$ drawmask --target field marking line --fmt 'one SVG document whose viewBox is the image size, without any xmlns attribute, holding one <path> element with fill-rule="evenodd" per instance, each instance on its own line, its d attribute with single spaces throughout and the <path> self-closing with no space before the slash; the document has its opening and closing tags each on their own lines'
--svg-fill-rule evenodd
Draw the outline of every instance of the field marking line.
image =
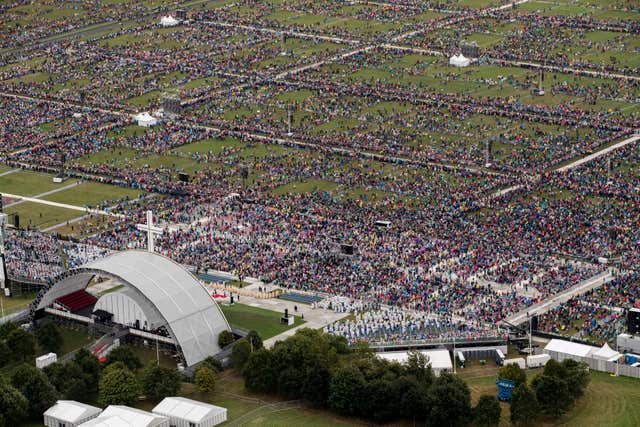
<svg viewBox="0 0 640 427">
<path fill-rule="evenodd" d="M 30 197 L 32 197 L 38 199 L 40 199 L 49 195 L 54 194 L 58 192 L 73 188 L 79 185 L 81 183 L 77 182 L 74 182 L 74 183 L 58 188 L 39 194 Z M 18 201 L 8 204 L 4 206 L 6 208 L 14 206 L 19 204 L 24 203 L 24 200 L 18 200 Z"/>
<path fill-rule="evenodd" d="M 1 177 L 17 172 L 21 171 L 21 169 L 20 168 L 16 168 L 2 173 L 0 173 L 0 177 Z"/>
</svg>

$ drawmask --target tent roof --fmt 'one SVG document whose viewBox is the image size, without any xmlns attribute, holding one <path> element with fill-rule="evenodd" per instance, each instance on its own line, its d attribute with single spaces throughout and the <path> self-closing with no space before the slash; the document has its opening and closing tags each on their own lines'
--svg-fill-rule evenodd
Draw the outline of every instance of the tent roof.
<svg viewBox="0 0 640 427">
<path fill-rule="evenodd" d="M 72 423 L 76 423 L 90 416 L 99 414 L 102 409 L 79 402 L 70 400 L 58 400 L 55 405 L 49 408 L 44 414 L 45 416 L 49 416 L 61 421 Z"/>
<path fill-rule="evenodd" d="M 104 426 L 113 426 L 150 427 L 154 427 L 166 420 L 166 417 L 130 407 L 117 405 L 111 405 L 106 408 L 101 415 L 94 420 L 104 420 L 108 423 Z M 109 424 L 114 418 L 118 421 L 125 420 L 126 424 Z M 103 424 L 96 424 L 101 426 Z"/>
<path fill-rule="evenodd" d="M 429 363 L 433 369 L 437 370 L 442 369 L 452 369 L 453 367 L 449 353 L 449 351 L 444 349 L 439 349 L 437 350 L 422 350 L 419 352 L 429 357 Z M 397 352 L 385 352 L 377 353 L 377 356 L 384 359 L 401 363 L 406 363 L 408 360 L 409 352 L 403 351 Z"/>
<path fill-rule="evenodd" d="M 599 349 L 592 354 L 592 356 L 599 359 L 608 360 L 612 358 L 617 357 L 620 353 L 610 348 L 610 347 L 607 343 L 603 343 L 605 344 Z"/>
<path fill-rule="evenodd" d="M 552 339 L 547 345 L 544 350 L 547 351 L 551 351 L 582 357 L 587 357 L 597 350 L 597 347 L 590 346 L 564 340 L 556 339 Z"/>
<path fill-rule="evenodd" d="M 169 417 L 180 418 L 195 423 L 199 423 L 216 415 L 222 412 L 226 412 L 225 408 L 220 407 L 189 399 L 180 397 L 167 397 L 160 402 L 151 412 Z"/>
</svg>

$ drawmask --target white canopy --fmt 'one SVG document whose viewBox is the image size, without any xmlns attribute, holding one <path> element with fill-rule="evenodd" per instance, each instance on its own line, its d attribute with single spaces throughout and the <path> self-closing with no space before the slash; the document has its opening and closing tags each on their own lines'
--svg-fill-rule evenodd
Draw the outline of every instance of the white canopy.
<svg viewBox="0 0 640 427">
<path fill-rule="evenodd" d="M 195 424 L 200 424 L 210 419 L 215 418 L 221 414 L 226 421 L 226 416 L 227 410 L 224 408 L 193 400 L 180 397 L 167 397 L 160 402 L 152 411 L 153 413 L 173 419 L 185 420 Z"/>
<path fill-rule="evenodd" d="M 466 67 L 470 65 L 470 59 L 465 57 L 461 54 L 457 55 L 455 55 L 450 58 L 450 65 L 456 66 L 457 67 Z"/>
<path fill-rule="evenodd" d="M 158 122 L 158 120 L 154 117 L 149 114 L 149 112 L 143 112 L 133 117 L 135 121 L 136 120 L 139 126 L 148 127 L 155 126 Z"/>
<path fill-rule="evenodd" d="M 428 357 L 431 368 L 436 372 L 444 370 L 452 370 L 453 366 L 448 350 L 440 349 L 433 350 L 422 350 L 419 352 Z M 375 354 L 380 358 L 401 363 L 406 363 L 409 357 L 409 353 L 405 351 L 399 351 L 397 352 L 382 352 Z"/>
<path fill-rule="evenodd" d="M 170 27 L 178 25 L 179 21 L 177 20 L 173 17 L 169 15 L 167 16 L 162 16 L 160 19 L 160 25 L 164 27 Z"/>
<path fill-rule="evenodd" d="M 616 358 L 620 356 L 620 353 L 610 348 L 610 347 L 606 342 L 603 346 L 592 354 L 593 358 L 603 360 L 610 360 Z"/>
<path fill-rule="evenodd" d="M 552 351 L 557 353 L 561 353 L 573 356 L 584 357 L 588 357 L 592 355 L 596 350 L 597 352 L 597 347 L 590 346 L 569 341 L 557 339 L 552 339 L 547 345 L 544 350 L 545 352 Z"/>
<path fill-rule="evenodd" d="M 56 404 L 48 409 L 44 414 L 45 417 L 51 417 L 62 422 L 73 423 L 77 423 L 91 417 L 96 416 L 101 413 L 101 409 L 96 407 L 85 404 L 80 402 L 68 400 L 58 400 Z"/>
</svg>

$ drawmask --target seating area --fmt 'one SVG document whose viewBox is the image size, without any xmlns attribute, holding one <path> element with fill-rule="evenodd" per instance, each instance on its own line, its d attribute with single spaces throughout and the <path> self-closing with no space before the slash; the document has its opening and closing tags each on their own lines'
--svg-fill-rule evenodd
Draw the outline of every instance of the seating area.
<svg viewBox="0 0 640 427">
<path fill-rule="evenodd" d="M 80 290 L 58 298 L 55 302 L 63 307 L 70 312 L 77 312 L 85 308 L 93 305 L 97 302 L 97 298 L 90 294 L 84 290 Z"/>
<path fill-rule="evenodd" d="M 233 281 L 233 279 L 222 275 L 212 274 L 206 273 L 202 273 L 197 276 L 198 280 L 208 283 L 227 283 Z"/>
<path fill-rule="evenodd" d="M 315 303 L 322 301 L 323 299 L 322 297 L 303 294 L 291 292 L 282 294 L 278 298 L 299 303 L 310 304 Z"/>
</svg>

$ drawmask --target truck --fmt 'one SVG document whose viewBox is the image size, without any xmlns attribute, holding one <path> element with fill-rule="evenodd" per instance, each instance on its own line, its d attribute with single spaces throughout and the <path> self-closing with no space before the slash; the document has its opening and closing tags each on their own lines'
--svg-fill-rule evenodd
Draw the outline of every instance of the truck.
<svg viewBox="0 0 640 427">
<path fill-rule="evenodd" d="M 535 355 L 527 356 L 526 361 L 527 365 L 529 369 L 542 367 L 546 365 L 547 362 L 551 359 L 550 355 L 546 354 L 538 354 L 540 355 Z"/>
<path fill-rule="evenodd" d="M 524 358 L 514 358 L 512 359 L 505 359 L 504 362 L 504 366 L 512 364 L 515 364 L 519 366 L 520 368 L 525 369 L 526 369 L 526 365 L 525 360 Z"/>
<path fill-rule="evenodd" d="M 54 363 L 57 361 L 57 354 L 55 353 L 50 353 L 43 355 L 36 358 L 36 367 L 40 369 L 41 369 Z"/>
</svg>

